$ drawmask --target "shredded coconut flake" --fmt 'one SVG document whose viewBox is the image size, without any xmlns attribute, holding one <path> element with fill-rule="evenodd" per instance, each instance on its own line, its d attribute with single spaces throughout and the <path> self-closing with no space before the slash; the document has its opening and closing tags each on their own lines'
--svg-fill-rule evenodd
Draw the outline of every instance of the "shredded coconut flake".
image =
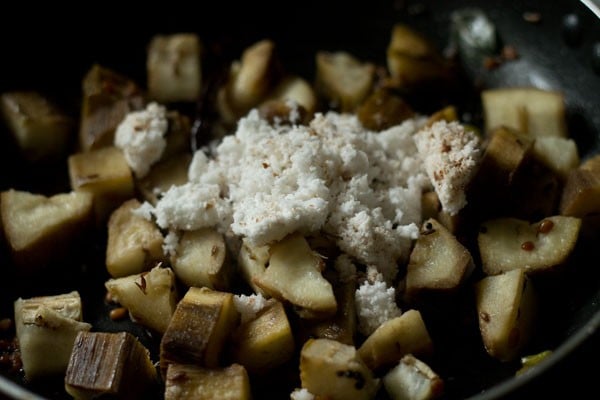
<svg viewBox="0 0 600 400">
<path fill-rule="evenodd" d="M 338 277 L 340 282 L 345 283 L 355 281 L 357 278 L 357 271 L 356 267 L 348 255 L 342 254 L 335 259 L 334 266 L 335 269 L 338 273 Z"/>
<path fill-rule="evenodd" d="M 177 245 L 178 247 L 180 237 L 176 231 L 169 231 L 167 235 L 164 238 L 162 247 L 163 253 L 167 256 L 172 256 L 176 255 Z"/>
<path fill-rule="evenodd" d="M 229 212 L 229 207 L 226 201 L 220 197 L 220 189 L 218 185 L 201 185 L 193 183 L 189 183 L 179 186 L 172 186 L 157 203 L 156 207 L 151 210 L 155 216 L 157 225 L 164 229 L 166 228 L 182 230 L 194 230 L 206 227 L 215 226 L 227 216 Z"/>
<path fill-rule="evenodd" d="M 303 389 L 296 389 L 291 393 L 290 398 L 292 400 L 315 400 L 315 396 L 306 389 L 302 388 Z"/>
<path fill-rule="evenodd" d="M 424 162 L 425 168 L 442 205 L 443 210 L 452 215 L 456 214 L 467 204 L 465 189 L 475 172 L 479 161 L 481 152 L 479 139 L 475 133 L 465 130 L 463 126 L 457 122 L 440 121 L 427 128 L 423 129 L 414 136 L 415 143 Z"/>
<path fill-rule="evenodd" d="M 380 278 L 372 282 L 365 280 L 357 290 L 355 294 L 355 300 L 358 320 L 359 322 L 359 330 L 363 335 L 368 336 L 376 330 L 380 325 L 389 320 L 401 315 L 401 311 L 398 307 L 395 298 L 395 288 L 386 286 L 388 285 Z"/>
<path fill-rule="evenodd" d="M 310 125 L 274 126 L 261 118 L 256 110 L 252 111 L 239 121 L 235 135 L 224 137 L 220 143 L 197 151 L 188 171 L 190 183 L 170 189 L 151 211 L 161 228 L 189 230 L 207 226 L 217 227 L 221 232 L 233 232 L 253 246 L 267 245 L 292 233 L 307 234 L 322 231 L 334 238 L 339 249 L 360 264 L 375 266 L 388 282 L 396 276 L 398 262 L 407 258 L 412 240 L 417 237 L 421 220 L 421 193 L 432 186 L 412 136 L 425 125 L 422 117 L 408 120 L 399 125 L 378 133 L 365 130 L 355 116 L 331 112 L 316 115 Z"/>
<path fill-rule="evenodd" d="M 253 294 L 248 296 L 243 294 L 241 295 L 235 295 L 233 298 L 235 307 L 241 316 L 241 323 L 253 320 L 260 311 L 265 308 L 267 304 L 267 300 L 260 294 Z"/>
<path fill-rule="evenodd" d="M 148 172 L 153 164 L 160 159 L 166 146 L 166 141 L 164 136 L 167 131 L 168 125 L 165 107 L 161 106 L 156 103 L 150 103 L 145 110 L 132 112 L 127 115 L 117 128 L 115 134 L 114 144 L 123 151 L 126 161 L 138 178 L 144 177 Z"/>
<path fill-rule="evenodd" d="M 132 213 L 149 221 L 153 220 L 152 219 L 152 214 L 154 210 L 154 208 L 150 203 L 146 202 L 144 202 L 138 207 L 134 209 L 132 209 Z"/>
</svg>

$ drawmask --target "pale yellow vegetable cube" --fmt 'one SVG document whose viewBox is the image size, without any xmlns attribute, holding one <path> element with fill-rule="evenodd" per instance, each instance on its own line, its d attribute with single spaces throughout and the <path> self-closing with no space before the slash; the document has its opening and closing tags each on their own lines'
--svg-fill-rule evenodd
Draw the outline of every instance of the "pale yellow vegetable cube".
<svg viewBox="0 0 600 400">
<path fill-rule="evenodd" d="M 59 260 L 66 256 L 71 246 L 90 224 L 92 213 L 92 196 L 87 193 L 74 192 L 55 195 L 51 197 L 11 189 L 0 193 L 0 211 L 4 236 L 8 242 L 13 260 L 16 265 L 30 272 L 37 270 L 51 262 Z"/>
<path fill-rule="evenodd" d="M 105 147 L 100 149 L 71 155 L 68 160 L 70 182 L 72 190 L 91 193 L 93 196 L 97 222 L 102 223 L 106 221 L 112 211 L 118 207 L 124 201 L 134 197 L 134 185 L 132 173 L 122 152 L 117 147 Z"/>
<path fill-rule="evenodd" d="M 174 102 L 191 102 L 199 98 L 202 83 L 201 42 L 198 36 L 192 33 L 179 33 L 168 35 L 158 35 L 153 37 L 148 47 L 147 66 L 147 80 L 149 97 L 159 102 L 165 103 Z"/>
</svg>

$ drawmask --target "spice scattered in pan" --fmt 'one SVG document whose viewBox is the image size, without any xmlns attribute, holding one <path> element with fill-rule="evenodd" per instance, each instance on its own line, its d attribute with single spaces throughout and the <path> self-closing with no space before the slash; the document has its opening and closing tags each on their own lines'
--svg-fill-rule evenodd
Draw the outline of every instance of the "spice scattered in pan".
<svg viewBox="0 0 600 400">
<path fill-rule="evenodd" d="M 550 220 L 543 220 L 540 224 L 538 231 L 540 233 L 548 233 L 553 229 L 554 225 L 554 223 Z"/>
<path fill-rule="evenodd" d="M 114 321 L 121 320 L 125 318 L 127 314 L 127 309 L 124 307 L 117 307 L 119 308 L 112 309 L 109 314 L 110 319 Z"/>
<path fill-rule="evenodd" d="M 540 12 L 532 11 L 527 11 L 523 13 L 523 19 L 527 22 L 534 24 L 540 23 L 542 19 L 542 15 Z"/>
<path fill-rule="evenodd" d="M 521 244 L 521 249 L 525 250 L 526 251 L 532 251 L 535 247 L 534 243 L 530 241 L 527 241 Z"/>
<path fill-rule="evenodd" d="M 511 45 L 504 45 L 502 49 L 502 58 L 506 61 L 510 61 L 515 60 L 519 58 L 519 55 L 515 47 Z"/>
<path fill-rule="evenodd" d="M 5 332 L 12 328 L 13 324 L 11 319 L 9 318 L 5 318 L 0 320 L 0 332 Z"/>
</svg>

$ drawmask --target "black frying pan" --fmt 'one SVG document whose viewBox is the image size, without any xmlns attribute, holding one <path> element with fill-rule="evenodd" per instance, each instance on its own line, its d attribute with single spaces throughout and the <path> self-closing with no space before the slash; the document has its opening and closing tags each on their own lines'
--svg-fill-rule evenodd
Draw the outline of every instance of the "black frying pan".
<svg viewBox="0 0 600 400">
<path fill-rule="evenodd" d="M 311 79 L 314 69 L 314 53 L 318 50 L 347 50 L 361 58 L 383 64 L 391 26 L 397 22 L 407 22 L 428 36 L 442 49 L 448 44 L 450 12 L 466 6 L 479 6 L 496 24 L 501 41 L 517 48 L 520 58 L 491 71 L 471 66 L 466 69 L 464 89 L 453 98 L 460 110 L 471 115 L 473 123 L 480 123 L 477 88 L 503 86 L 530 85 L 564 91 L 567 102 L 569 129 L 584 157 L 600 151 L 600 77 L 592 66 L 600 61 L 593 57 L 593 46 L 600 42 L 600 22 L 585 6 L 575 1 L 514 1 L 510 2 L 444 1 L 382 1 L 351 4 L 340 2 L 282 2 L 263 7 L 254 2 L 197 5 L 197 10 L 188 5 L 169 3 L 160 7 L 145 6 L 143 10 L 125 10 L 117 5 L 99 3 L 73 16 L 51 7 L 17 9 L 3 16 L 0 33 L 0 90 L 33 89 L 49 94 L 74 115 L 78 113 L 81 77 L 93 63 L 98 62 L 144 82 L 145 46 L 153 34 L 196 30 L 207 43 L 219 43 L 206 49 L 223 61 L 237 57 L 243 48 L 261 38 L 272 38 L 277 44 L 286 69 Z M 594 261 L 597 257 L 591 245 L 580 250 L 570 268 L 574 270 L 547 296 L 538 335 L 530 347 L 531 352 L 554 348 L 554 354 L 530 373 L 517 379 L 513 378 L 516 363 L 502 364 L 490 359 L 482 350 L 478 332 L 465 332 L 459 327 L 443 332 L 432 332 L 437 349 L 441 352 L 435 366 L 446 380 L 446 398 L 453 399 L 474 396 L 479 399 L 557 396 L 580 397 L 595 390 L 600 296 L 599 274 Z M 24 279 L 14 276 L 4 251 L 2 255 L 0 286 L 0 318 L 12 315 L 12 303 L 16 298 L 79 289 L 84 301 L 84 317 L 99 331 L 131 330 L 149 347 L 156 348 L 156 340 L 141 329 L 127 322 L 114 323 L 108 318 L 102 283 L 106 277 L 102 263 L 102 238 L 97 238 L 93 246 L 82 250 L 86 260 L 96 260 L 83 266 L 77 256 L 72 263 L 58 266 L 54 276 Z M 68 189 L 65 164 L 42 168 L 33 168 L 22 161 L 3 138 L 0 149 L 0 189 L 11 187 L 49 193 Z M 0 391 L 17 398 L 28 398 L 21 387 L 51 398 L 65 398 L 60 382 L 46 382 L 32 386 L 12 378 L 0 380 Z M 563 21 L 567 13 L 579 17 L 579 31 L 565 31 Z M 539 24 L 525 21 L 522 13 L 533 11 L 542 15 Z M 285 398 L 289 392 L 282 391 L 270 397 Z"/>
</svg>

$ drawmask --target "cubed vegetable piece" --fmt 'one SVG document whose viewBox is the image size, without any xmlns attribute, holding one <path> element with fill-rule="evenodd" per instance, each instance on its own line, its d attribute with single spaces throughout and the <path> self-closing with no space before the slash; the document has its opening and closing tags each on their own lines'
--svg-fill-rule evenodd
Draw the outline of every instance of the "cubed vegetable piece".
<svg viewBox="0 0 600 400">
<path fill-rule="evenodd" d="M 92 197 L 89 193 L 72 192 L 63 194 L 58 194 L 51 197 L 11 189 L 0 193 L 0 211 L 4 235 L 9 245 L 13 261 L 24 273 L 33 272 L 50 263 L 63 259 L 67 254 L 73 244 L 90 225 L 93 210 Z"/>
<path fill-rule="evenodd" d="M 433 82 L 439 82 L 451 78 L 450 71 L 443 58 L 432 43 L 421 34 L 409 27 L 403 24 L 396 24 L 393 28 L 391 34 L 390 42 L 387 49 L 387 66 L 390 74 L 395 86 L 406 88 L 413 88 L 425 84 L 429 85 Z"/>
<path fill-rule="evenodd" d="M 166 160 L 173 157 L 185 157 L 189 154 L 190 150 L 191 122 L 190 118 L 186 115 L 177 111 L 172 110 L 168 110 L 166 114 L 168 125 L 167 132 L 165 133 L 165 137 L 167 144 L 161 157 L 161 160 Z"/>
<path fill-rule="evenodd" d="M 245 114 L 253 107 L 259 104 L 267 95 L 279 78 L 277 69 L 278 65 L 274 42 L 270 40 L 262 40 L 246 48 L 241 56 L 241 60 L 234 62 L 231 68 L 229 81 L 226 86 L 225 91 L 226 103 L 238 117 Z"/>
<path fill-rule="evenodd" d="M 310 339 L 303 346 L 300 355 L 300 375 L 302 387 L 316 396 L 333 400 L 357 399 L 373 399 L 379 387 L 379 380 L 375 378 L 372 372 L 365 364 L 353 346 L 343 344 L 334 340 L 326 339 Z"/>
<path fill-rule="evenodd" d="M 331 106 L 338 108 L 344 112 L 352 112 L 365 99 L 372 89 L 375 76 L 375 65 L 368 63 L 363 63 L 352 55 L 346 52 L 318 52 L 316 56 L 316 86 L 317 92 L 327 100 Z"/>
<path fill-rule="evenodd" d="M 467 194 L 468 207 L 475 210 L 478 216 L 484 218 L 501 215 L 508 208 L 511 200 L 510 189 L 515 176 L 530 157 L 534 141 L 531 137 L 511 129 L 501 127 L 490 132 L 487 145 L 478 170 L 469 186 Z"/>
<path fill-rule="evenodd" d="M 166 331 L 177 304 L 177 294 L 175 276 L 171 269 L 156 266 L 148 272 L 110 280 L 105 283 L 105 287 L 112 298 L 128 310 L 133 320 L 142 325 L 161 335 Z"/>
<path fill-rule="evenodd" d="M 400 316 L 387 321 L 378 328 L 366 339 L 358 350 L 359 355 L 372 370 L 377 370 L 380 368 L 393 365 L 399 362 L 402 357 L 407 354 L 412 354 L 417 356 L 430 354 L 433 350 L 433 345 L 425 324 L 419 311 L 415 310 L 408 310 Z"/>
<path fill-rule="evenodd" d="M 381 131 L 399 124 L 405 120 L 413 117 L 414 112 L 409 104 L 404 101 L 401 97 L 394 94 L 389 89 L 381 88 L 376 90 L 366 98 L 366 99 L 358 108 L 356 112 L 361 124 L 367 129 L 375 131 Z"/>
<path fill-rule="evenodd" d="M 312 116 L 317 108 L 317 96 L 312 86 L 304 79 L 298 76 L 290 75 L 283 78 L 273 89 L 267 97 L 267 101 L 276 100 L 286 102 L 292 101 L 303 108 L 307 116 Z"/>
<path fill-rule="evenodd" d="M 431 114 L 426 123 L 425 126 L 432 126 L 435 122 L 442 121 L 451 122 L 455 121 L 459 121 L 458 114 L 457 110 L 455 106 L 447 106 Z"/>
<path fill-rule="evenodd" d="M 482 224 L 478 236 L 478 243 L 483 269 L 486 274 L 492 275 L 516 269 L 523 269 L 528 273 L 532 273 L 549 270 L 565 262 L 573 250 L 577 241 L 581 225 L 581 219 L 573 217 L 559 216 L 552 216 L 531 224 L 527 221 L 513 218 L 503 218 L 491 220 Z"/>
<path fill-rule="evenodd" d="M 44 377 L 64 374 L 68 364 L 75 338 L 80 331 L 90 331 L 91 325 L 82 321 L 82 308 L 79 293 L 74 292 L 60 295 L 36 297 L 25 299 L 19 298 L 14 304 L 15 327 L 18 340 L 21 358 L 26 379 L 33 380 Z"/>
<path fill-rule="evenodd" d="M 10 92 L 0 95 L 0 111 L 24 156 L 28 161 L 53 161 L 58 159 L 67 152 L 75 127 L 75 121 L 63 112 L 49 99 L 36 92 Z"/>
<path fill-rule="evenodd" d="M 532 286 L 527 277 L 524 269 L 517 269 L 497 275 L 487 277 L 476 284 L 476 300 L 480 331 L 486 351 L 493 357 L 503 361 L 509 361 L 516 358 L 531 336 L 536 314 L 536 296 Z"/>
<path fill-rule="evenodd" d="M 600 154 L 587 160 L 578 168 L 570 173 L 564 187 L 560 204 L 560 210 L 561 214 L 569 216 L 582 217 L 600 213 Z"/>
<path fill-rule="evenodd" d="M 266 293 L 283 301 L 287 301 L 298 307 L 300 315 L 306 318 L 331 316 L 336 312 L 337 306 L 332 286 L 323 276 L 321 272 L 324 266 L 324 262 L 321 257 L 312 251 L 304 237 L 296 234 L 288 237 L 273 245 L 270 249 L 271 253 L 268 267 L 265 272 L 254 279 L 254 283 L 261 287 Z"/>
<path fill-rule="evenodd" d="M 580 161 L 577 146 L 574 140 L 560 137 L 542 136 L 535 139 L 532 151 L 533 157 L 549 168 L 564 180 L 566 179 L 570 172 L 579 166 Z"/>
<path fill-rule="evenodd" d="M 497 88 L 484 90 L 481 95 L 484 115 L 485 129 L 488 132 L 501 126 L 505 126 L 535 137 L 544 136 L 567 137 L 564 96 L 559 92 L 528 87 L 520 88 Z"/>
<path fill-rule="evenodd" d="M 234 364 L 224 368 L 217 368 L 211 369 L 200 367 L 196 365 L 174 364 L 170 364 L 167 371 L 165 389 L 165 400 L 251 400 L 251 395 L 250 384 L 248 374 L 242 365 Z"/>
<path fill-rule="evenodd" d="M 149 269 L 164 259 L 162 246 L 163 242 L 163 236 L 155 224 L 132 212 L 142 205 L 137 199 L 130 199 L 124 203 L 111 214 L 108 223 L 108 235 L 106 253 L 106 266 L 109 273 L 112 277 L 121 277 L 139 273 Z"/>
<path fill-rule="evenodd" d="M 292 356 L 294 351 L 294 337 L 283 304 L 275 299 L 271 299 L 266 307 L 260 311 L 256 318 L 241 324 L 234 334 L 233 339 L 233 360 L 242 365 L 249 371 L 255 373 L 265 373 L 289 360 Z"/>
<path fill-rule="evenodd" d="M 155 206 L 160 195 L 168 190 L 172 186 L 178 186 L 188 182 L 188 171 L 192 157 L 188 154 L 180 154 L 159 162 L 153 166 L 148 174 L 143 178 L 137 182 L 137 187 L 144 199 Z"/>
<path fill-rule="evenodd" d="M 69 173 L 71 188 L 76 191 L 89 193 L 93 194 L 96 219 L 99 225 L 103 225 L 114 209 L 121 205 L 124 201 L 134 197 L 134 186 L 132 173 L 121 150 L 115 147 L 106 147 L 96 150 L 73 154 L 68 158 Z"/>
<path fill-rule="evenodd" d="M 83 93 L 79 135 L 79 142 L 81 150 L 86 151 L 106 146 L 112 146 L 114 141 L 114 134 L 117 127 L 128 113 L 143 108 L 145 101 L 141 90 L 134 81 L 108 68 L 95 64 L 87 73 L 84 78 L 82 84 Z"/>
<path fill-rule="evenodd" d="M 428 400 L 438 398 L 443 394 L 443 390 L 444 384 L 442 379 L 425 363 L 411 355 L 406 355 L 400 361 L 400 363 L 386 374 L 383 379 L 383 383 L 386 390 L 392 400 Z"/>
<path fill-rule="evenodd" d="M 269 261 L 270 253 L 269 246 L 252 246 L 245 240 L 243 240 L 241 248 L 238 254 L 237 262 L 241 275 L 248 285 L 253 289 L 255 293 L 260 294 L 264 296 L 268 296 L 266 291 L 264 290 L 257 284 L 255 282 L 260 281 L 260 277 L 265 273 L 267 264 Z"/>
<path fill-rule="evenodd" d="M 348 345 L 354 345 L 357 327 L 357 320 L 355 300 L 355 294 L 357 287 L 356 279 L 346 282 L 341 282 L 336 274 L 329 282 L 333 282 L 333 288 L 337 305 L 337 312 L 331 317 L 324 320 L 302 320 L 303 324 L 303 329 L 309 337 L 332 339 Z"/>
<path fill-rule="evenodd" d="M 187 363 L 212 367 L 218 367 L 225 342 L 230 336 L 239 320 L 239 314 L 233 302 L 233 295 L 229 293 L 214 291 L 210 289 L 191 287 L 178 304 L 160 344 L 160 358 L 161 370 L 164 375 L 170 363 Z"/>
<path fill-rule="evenodd" d="M 422 193 L 421 206 L 423 219 L 426 220 L 431 218 L 435 219 L 451 233 L 456 234 L 464 221 L 464 219 L 460 212 L 454 215 L 450 215 L 448 212 L 444 211 L 441 203 L 437 194 L 434 190 L 433 190 Z"/>
<path fill-rule="evenodd" d="M 415 297 L 424 292 L 433 291 L 452 291 L 457 289 L 470 275 L 474 268 L 474 263 L 470 253 L 447 229 L 434 219 L 428 219 L 422 226 L 419 236 L 411 253 L 407 269 L 405 295 L 410 299 Z"/>
<path fill-rule="evenodd" d="M 127 332 L 114 333 L 94 332 L 82 332 L 76 337 L 65 378 L 65 389 L 74 399 L 91 399 L 101 397 L 107 397 L 121 399 L 143 398 L 157 381 L 157 372 L 150 358 L 149 351 L 131 334 Z"/>
<path fill-rule="evenodd" d="M 169 35 L 157 35 L 152 38 L 148 47 L 147 64 L 147 84 L 149 97 L 161 103 L 178 102 L 189 102 L 197 100 L 200 95 L 202 81 L 201 48 L 201 42 L 198 36 L 192 33 L 178 33 Z"/>
<path fill-rule="evenodd" d="M 171 264 L 177 277 L 187 286 L 208 287 L 212 289 L 223 290 L 229 289 L 234 270 L 232 265 L 228 259 L 224 236 L 211 227 L 193 231 L 186 231 L 182 234 L 176 249 L 175 254 L 171 259 Z"/>
</svg>

